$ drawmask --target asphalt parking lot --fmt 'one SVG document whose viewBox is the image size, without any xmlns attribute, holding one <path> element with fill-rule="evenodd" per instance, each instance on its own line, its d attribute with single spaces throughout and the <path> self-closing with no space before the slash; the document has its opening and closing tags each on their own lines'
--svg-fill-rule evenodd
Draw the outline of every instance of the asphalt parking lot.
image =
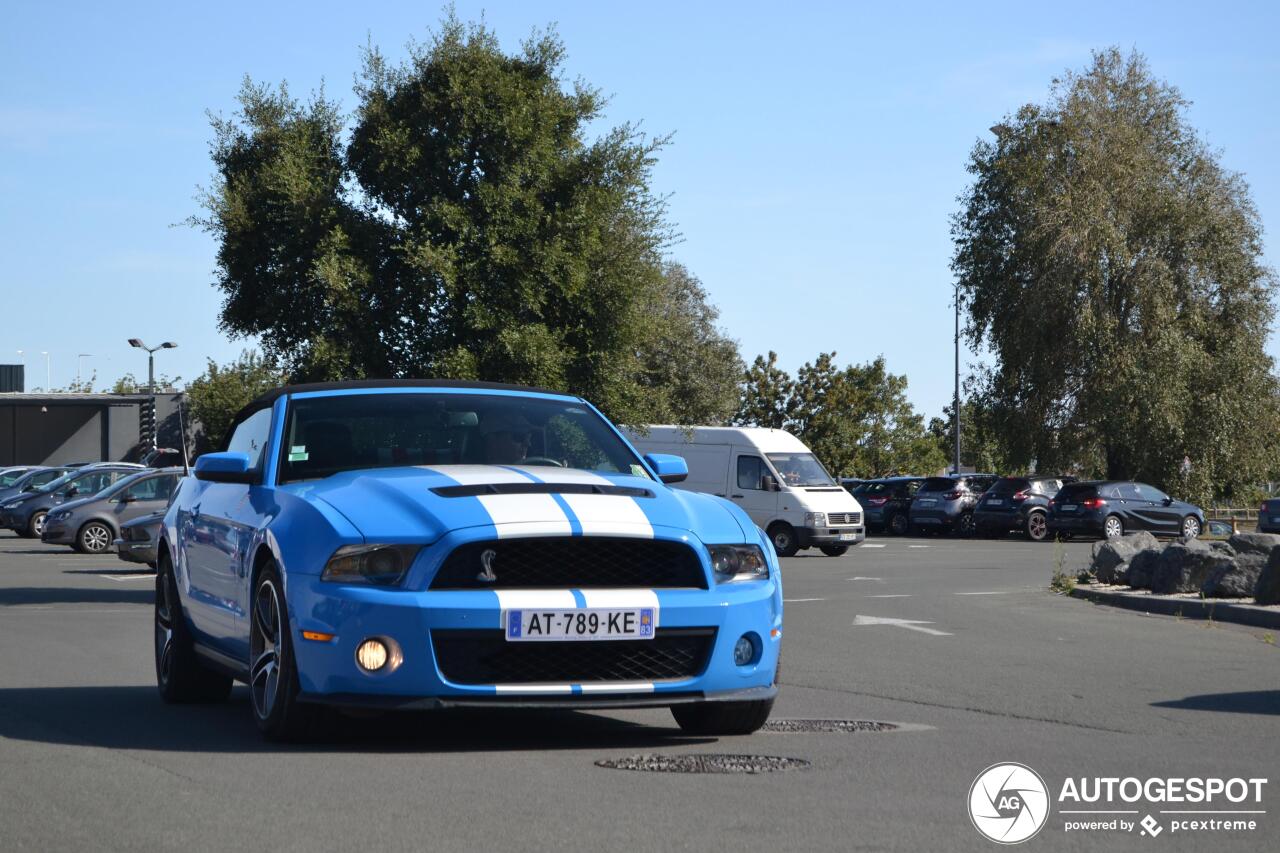
<svg viewBox="0 0 1280 853">
<path fill-rule="evenodd" d="M 1053 566 L 1083 567 L 1091 546 L 929 539 L 873 539 L 839 559 L 808 552 L 783 562 L 787 606 L 783 685 L 774 718 L 885 721 L 901 727 L 885 732 L 775 733 L 720 739 L 683 736 L 665 711 L 427 714 L 345 719 L 329 742 L 298 746 L 265 744 L 253 726 L 242 686 L 225 706 L 165 707 L 155 694 L 151 644 L 151 576 L 111 556 L 94 558 L 6 535 L 0 540 L 0 847 L 7 850 L 266 849 L 499 849 L 993 850 L 971 825 L 966 806 L 973 777 L 995 762 L 1017 761 L 1036 769 L 1055 793 L 1066 777 L 1269 777 L 1260 811 L 1280 812 L 1280 689 L 1275 638 L 1260 630 L 1115 610 L 1047 592 Z M 1178 849 L 1273 849 L 1280 814 L 1259 814 L 1257 830 L 1202 834 L 1168 831 L 1156 839 L 1118 831 L 1066 832 L 1058 808 L 1028 847 L 1077 850 Z M 673 755 L 746 754 L 803 759 L 808 768 L 756 775 L 681 774 L 610 769 L 595 762 L 643 754 Z"/>
</svg>

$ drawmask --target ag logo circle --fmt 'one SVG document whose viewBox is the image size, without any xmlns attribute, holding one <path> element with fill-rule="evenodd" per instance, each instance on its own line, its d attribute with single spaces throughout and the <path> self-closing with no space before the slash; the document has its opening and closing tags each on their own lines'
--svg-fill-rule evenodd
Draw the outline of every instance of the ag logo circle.
<svg viewBox="0 0 1280 853">
<path fill-rule="evenodd" d="M 1003 844 L 1017 844 L 1034 836 L 1047 821 L 1049 810 L 1049 794 L 1044 780 L 1032 768 L 1016 763 L 999 763 L 989 767 L 977 776 L 970 789 L 968 801 L 969 814 L 976 829 L 989 840 Z"/>
</svg>

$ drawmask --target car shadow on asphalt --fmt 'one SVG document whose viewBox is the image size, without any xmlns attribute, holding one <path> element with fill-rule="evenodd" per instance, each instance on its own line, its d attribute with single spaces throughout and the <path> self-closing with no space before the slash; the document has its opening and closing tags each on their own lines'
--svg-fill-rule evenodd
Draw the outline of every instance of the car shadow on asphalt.
<svg viewBox="0 0 1280 853">
<path fill-rule="evenodd" d="M 140 566 L 135 563 L 127 563 L 118 568 L 113 566 L 91 569 L 65 569 L 60 573 L 74 575 L 90 575 L 99 576 L 106 575 L 123 576 L 154 577 L 156 571 L 146 566 Z"/>
<path fill-rule="evenodd" d="M 514 710 L 459 710 L 348 715 L 332 714 L 322 734 L 308 744 L 278 744 L 265 741 L 252 721 L 247 690 L 238 685 L 227 702 L 210 705 L 165 705 L 150 685 L 16 688 L 0 688 L 0 737 L 37 742 L 116 749 L 226 753 L 261 753 L 270 752 L 449 753 L 592 749 L 636 749 L 711 743 L 716 738 L 684 736 L 668 717 L 655 725 L 643 725 L 598 714 L 544 709 Z"/>
<path fill-rule="evenodd" d="M 1206 711 L 1280 716 L 1280 690 L 1248 691 L 1189 696 L 1183 699 L 1151 703 L 1153 707 Z"/>
<path fill-rule="evenodd" d="M 0 588 L 0 606 L 64 604 L 154 604 L 154 585 L 143 584 L 137 588 L 34 587 L 22 587 Z"/>
</svg>

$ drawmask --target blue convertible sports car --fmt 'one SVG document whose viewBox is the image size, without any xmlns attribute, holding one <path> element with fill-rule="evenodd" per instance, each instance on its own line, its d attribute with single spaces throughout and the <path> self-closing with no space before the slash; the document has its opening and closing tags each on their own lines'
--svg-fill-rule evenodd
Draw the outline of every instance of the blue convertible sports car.
<svg viewBox="0 0 1280 853">
<path fill-rule="evenodd" d="M 681 457 L 639 454 L 595 408 L 581 398 L 522 387 L 487 383 L 387 380 L 290 386 L 265 394 L 236 415 L 222 452 L 203 455 L 180 485 L 164 520 L 157 556 L 155 654 L 159 693 L 169 702 L 222 701 L 236 679 L 247 683 L 257 725 L 272 739 L 306 737 L 324 706 L 423 709 L 453 707 L 668 707 L 685 730 L 709 734 L 750 733 L 766 722 L 775 698 L 783 609 L 779 567 L 768 540 L 743 511 L 724 499 L 668 488 L 688 475 Z"/>
</svg>

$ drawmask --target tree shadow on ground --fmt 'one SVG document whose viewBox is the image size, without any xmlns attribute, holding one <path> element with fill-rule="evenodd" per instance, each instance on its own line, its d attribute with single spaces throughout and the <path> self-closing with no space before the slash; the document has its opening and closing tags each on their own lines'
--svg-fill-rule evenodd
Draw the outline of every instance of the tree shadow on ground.
<svg viewBox="0 0 1280 853">
<path fill-rule="evenodd" d="M 167 705 L 161 701 L 154 686 L 0 688 L 0 737 L 36 742 L 118 749 L 224 753 L 307 752 L 403 753 L 408 752 L 448 753 L 588 749 L 635 749 L 714 742 L 714 738 L 684 736 L 669 717 L 655 716 L 654 725 L 642 725 L 591 713 L 543 709 L 521 710 L 457 710 L 332 716 L 322 735 L 310 744 L 276 744 L 264 740 L 252 720 L 246 688 L 237 686 L 228 702 L 208 705 Z"/>
<path fill-rule="evenodd" d="M 1269 715 L 1280 715 L 1280 689 L 1267 691 L 1250 691 L 1197 695 L 1178 700 L 1174 700 L 1152 703 L 1154 707 L 1204 711 Z"/>
</svg>

